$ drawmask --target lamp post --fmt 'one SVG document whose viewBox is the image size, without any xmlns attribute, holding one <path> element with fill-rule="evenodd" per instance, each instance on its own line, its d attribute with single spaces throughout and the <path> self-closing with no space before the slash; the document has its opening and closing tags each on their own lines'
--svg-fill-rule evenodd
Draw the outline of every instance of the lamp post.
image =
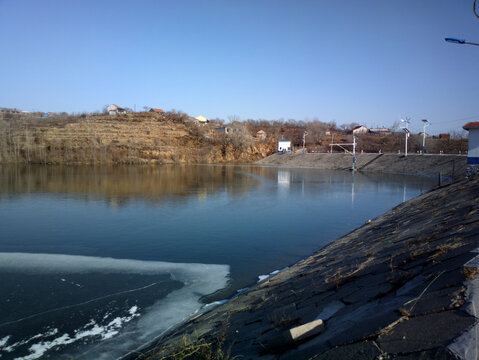
<svg viewBox="0 0 479 360">
<path fill-rule="evenodd" d="M 404 119 L 406 120 L 402 119 L 400 121 L 405 123 L 405 128 L 403 129 L 405 132 L 405 156 L 407 157 L 408 150 L 408 146 L 407 146 L 409 134 L 410 132 L 408 128 L 409 120 L 409 118 Z"/>
<path fill-rule="evenodd" d="M 423 124 L 423 137 L 422 152 L 423 156 L 425 152 L 425 139 L 426 135 L 425 131 L 426 127 L 430 125 L 430 122 L 426 119 L 424 119 L 422 120 Z"/>
<path fill-rule="evenodd" d="M 469 42 L 463 39 L 451 38 L 445 38 L 445 41 L 457 44 L 463 44 L 479 46 L 479 43 L 477 43 Z"/>
</svg>

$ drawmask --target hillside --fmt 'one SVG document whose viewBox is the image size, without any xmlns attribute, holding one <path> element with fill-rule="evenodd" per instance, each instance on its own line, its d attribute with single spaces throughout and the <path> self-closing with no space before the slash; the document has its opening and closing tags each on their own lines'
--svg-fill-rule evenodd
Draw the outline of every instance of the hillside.
<svg viewBox="0 0 479 360">
<path fill-rule="evenodd" d="M 188 123 L 187 116 L 174 113 L 161 114 L 147 113 L 128 113 L 130 114 L 112 116 L 104 115 L 73 116 L 35 121 L 0 121 L 0 163 L 77 164 L 147 164 L 192 163 L 250 162 L 263 158 L 274 151 L 274 143 L 255 140 L 246 129 L 240 129 L 232 134 L 221 134 L 211 126 Z"/>
</svg>

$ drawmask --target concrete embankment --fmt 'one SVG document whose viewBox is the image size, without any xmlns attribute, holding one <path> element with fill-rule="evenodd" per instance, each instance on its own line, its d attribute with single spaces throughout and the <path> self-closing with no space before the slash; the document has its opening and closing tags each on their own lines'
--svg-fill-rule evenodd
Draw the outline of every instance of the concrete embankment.
<svg viewBox="0 0 479 360">
<path fill-rule="evenodd" d="M 479 178 L 475 177 L 438 188 L 400 205 L 320 250 L 313 255 L 250 288 L 225 304 L 192 319 L 155 342 L 154 346 L 135 356 L 139 359 L 202 359 L 217 353 L 218 348 L 242 359 L 438 359 L 477 358 L 476 335 L 478 330 L 476 309 L 479 304 L 477 292 L 479 281 L 476 277 L 479 265 Z"/>
<path fill-rule="evenodd" d="M 452 177 L 454 171 L 454 176 L 464 176 L 467 162 L 467 156 L 463 155 L 418 155 L 414 154 L 406 156 L 399 154 L 380 154 L 364 153 L 362 154 L 356 154 L 356 169 L 360 171 L 405 174 L 411 174 L 435 176 L 440 172 L 443 176 Z M 340 170 L 351 169 L 352 165 L 352 155 L 343 153 L 287 153 L 283 154 L 274 154 L 257 162 L 258 164 L 267 165 L 278 165 L 291 166 L 312 167 L 322 169 Z"/>
</svg>

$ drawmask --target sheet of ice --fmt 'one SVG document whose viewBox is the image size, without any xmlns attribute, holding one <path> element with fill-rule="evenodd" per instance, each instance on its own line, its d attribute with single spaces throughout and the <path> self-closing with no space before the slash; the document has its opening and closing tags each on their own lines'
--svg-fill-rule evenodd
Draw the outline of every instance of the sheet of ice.
<svg viewBox="0 0 479 360">
<path fill-rule="evenodd" d="M 49 350 L 59 346 L 71 344 L 87 337 L 91 337 L 100 336 L 102 340 L 109 339 L 116 335 L 124 324 L 129 322 L 134 318 L 140 316 L 137 314 L 138 306 L 134 306 L 127 312 L 131 315 L 122 318 L 118 317 L 109 322 L 106 326 L 102 326 L 96 323 L 95 320 L 91 320 L 82 328 L 76 331 L 72 335 L 65 333 L 48 341 L 44 341 L 31 345 L 29 349 L 30 353 L 29 355 L 22 357 L 18 357 L 14 360 L 31 360 L 38 359 L 44 355 Z M 19 346 L 31 342 L 31 340 L 39 338 L 46 338 L 56 334 L 58 332 L 56 331 L 50 333 L 37 335 L 25 342 L 23 341 L 19 343 L 13 344 L 8 347 L 9 353 Z"/>
<path fill-rule="evenodd" d="M 457 355 L 466 360 L 473 359 L 475 360 L 479 358 L 479 325 L 478 321 L 479 315 L 479 278 L 464 282 L 467 288 L 466 293 L 467 302 L 464 310 L 476 318 L 476 324 L 470 329 L 457 338 L 449 347 L 450 350 Z M 479 268 L 479 254 L 463 266 Z M 474 252 L 479 252 L 477 248 Z"/>
<path fill-rule="evenodd" d="M 87 337 L 97 337 L 107 344 L 101 351 L 96 347 L 87 349 L 81 354 L 75 354 L 75 358 L 113 359 L 124 354 L 127 350 L 136 349 L 153 339 L 191 315 L 201 307 L 200 297 L 209 294 L 227 286 L 229 271 L 228 265 L 174 263 L 162 262 L 66 255 L 15 253 L 0 253 L 0 271 L 40 274 L 108 273 L 159 274 L 169 274 L 171 278 L 179 281 L 185 285 L 181 288 L 173 291 L 140 314 L 135 306 L 130 309 L 127 317 L 117 318 L 105 324 L 99 324 L 93 321 L 89 322 L 72 334 L 63 334 L 54 338 L 50 335 L 38 337 L 36 342 L 29 347 L 30 354 L 18 360 L 38 359 L 49 350 L 76 342 Z M 119 330 L 135 318 L 137 320 L 121 331 Z M 1 340 L 5 342 L 2 347 L 8 346 L 8 337 Z"/>
<path fill-rule="evenodd" d="M 205 304 L 203 307 L 203 309 L 208 309 L 208 310 L 215 307 L 225 304 L 228 300 L 226 299 L 223 300 L 215 301 L 211 303 Z"/>
<path fill-rule="evenodd" d="M 83 256 L 56 254 L 10 253 L 0 252 L 0 269 L 6 271 L 12 271 L 24 273 L 43 274 L 74 274 L 99 272 L 106 273 L 158 274 L 168 273 L 182 277 L 185 275 L 196 278 L 198 274 L 208 273 L 208 277 L 215 274 L 209 274 L 218 271 L 220 278 L 224 273 L 225 269 L 229 271 L 229 266 L 225 265 L 204 264 L 190 263 L 178 263 L 107 258 Z"/>
<path fill-rule="evenodd" d="M 3 347 L 8 341 L 10 337 L 11 336 L 6 336 L 0 339 L 0 347 Z"/>
<path fill-rule="evenodd" d="M 258 283 L 263 281 L 269 278 L 271 276 L 269 275 L 259 275 L 258 278 L 258 280 L 259 278 Z"/>
<path fill-rule="evenodd" d="M 457 355 L 462 359 L 467 360 L 477 360 L 479 357 L 478 341 L 479 339 L 479 325 L 477 322 L 473 327 L 458 337 L 449 347 L 452 352 Z"/>
<path fill-rule="evenodd" d="M 277 274 L 289 268 L 287 267 L 283 268 L 279 270 L 276 270 L 266 275 L 259 275 L 258 278 L 259 280 L 256 282 L 259 283 L 267 279 L 272 276 Z"/>
</svg>

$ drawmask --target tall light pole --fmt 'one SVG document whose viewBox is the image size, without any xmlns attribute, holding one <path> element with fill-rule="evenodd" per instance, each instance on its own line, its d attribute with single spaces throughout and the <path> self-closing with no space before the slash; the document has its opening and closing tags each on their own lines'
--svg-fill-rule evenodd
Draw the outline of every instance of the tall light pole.
<svg viewBox="0 0 479 360">
<path fill-rule="evenodd" d="M 426 127 L 430 125 L 430 122 L 426 119 L 422 119 L 423 125 L 423 137 L 422 152 L 423 156 L 425 152 L 425 143 L 426 133 L 425 131 Z"/>
<path fill-rule="evenodd" d="M 462 39 L 452 38 L 445 38 L 445 41 L 457 44 L 463 44 L 479 46 L 479 43 L 468 42 L 468 41 Z"/>
<path fill-rule="evenodd" d="M 406 120 L 402 119 L 400 121 L 405 123 L 405 127 L 403 129 L 405 132 L 405 155 L 407 158 L 408 149 L 408 145 L 407 147 L 408 141 L 408 139 L 410 131 L 409 132 L 408 126 L 409 122 L 409 118 L 404 119 Z"/>
</svg>

